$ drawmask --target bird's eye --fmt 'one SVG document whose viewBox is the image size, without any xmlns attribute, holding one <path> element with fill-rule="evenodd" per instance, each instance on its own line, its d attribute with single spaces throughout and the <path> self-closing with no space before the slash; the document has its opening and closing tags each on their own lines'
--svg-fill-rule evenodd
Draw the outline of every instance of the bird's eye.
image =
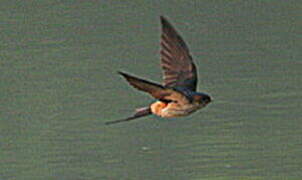
<svg viewBox="0 0 302 180">
<path fill-rule="evenodd" d="M 202 101 L 206 102 L 210 102 L 211 100 L 212 99 L 208 96 L 204 96 L 202 99 Z"/>
</svg>

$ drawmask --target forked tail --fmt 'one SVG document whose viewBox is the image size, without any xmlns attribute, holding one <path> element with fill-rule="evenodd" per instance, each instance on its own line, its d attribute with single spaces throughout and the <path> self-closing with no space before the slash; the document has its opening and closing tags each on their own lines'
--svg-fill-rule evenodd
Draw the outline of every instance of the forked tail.
<svg viewBox="0 0 302 180">
<path fill-rule="evenodd" d="M 124 122 L 132 120 L 152 114 L 151 109 L 148 107 L 143 107 L 145 108 L 141 108 L 137 109 L 134 115 L 127 118 L 113 121 L 105 122 L 105 125 L 108 125 L 117 123 Z"/>
</svg>

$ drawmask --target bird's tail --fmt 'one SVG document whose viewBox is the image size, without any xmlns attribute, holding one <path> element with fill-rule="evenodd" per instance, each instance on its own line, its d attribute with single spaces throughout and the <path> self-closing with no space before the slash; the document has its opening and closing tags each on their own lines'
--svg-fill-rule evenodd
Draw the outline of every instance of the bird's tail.
<svg viewBox="0 0 302 180">
<path fill-rule="evenodd" d="M 118 123 L 132 120 L 152 114 L 150 107 L 144 107 L 142 108 L 136 109 L 136 111 L 134 115 L 127 118 L 113 121 L 106 122 L 105 124 L 108 125 Z"/>
</svg>

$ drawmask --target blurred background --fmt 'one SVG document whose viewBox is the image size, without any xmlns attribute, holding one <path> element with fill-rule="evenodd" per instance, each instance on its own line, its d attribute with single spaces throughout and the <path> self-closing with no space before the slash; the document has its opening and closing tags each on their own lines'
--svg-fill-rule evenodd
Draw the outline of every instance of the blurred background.
<svg viewBox="0 0 302 180">
<path fill-rule="evenodd" d="M 48 0 L 11 1 L 5 0 L 0 3 L 1 32 L 0 50 L 0 179 L 44 180 L 51 179 L 77 180 L 96 179 L 149 179 L 176 179 L 301 179 L 302 175 L 302 119 L 301 115 L 302 81 L 302 15 L 302 3 L 298 1 L 225 1 L 221 0 L 185 1 L 180 0 L 152 1 L 129 0 L 123 1 L 73 1 Z M 190 116 L 177 119 L 167 120 L 151 116 L 135 121 L 105 127 L 104 122 L 130 116 L 135 108 L 150 104 L 153 100 L 149 96 L 132 88 L 116 72 L 120 70 L 158 82 L 162 81 L 159 60 L 160 15 L 164 15 L 175 27 L 187 43 L 198 67 L 199 77 L 198 90 L 211 94 L 215 101 L 207 107 Z"/>
</svg>

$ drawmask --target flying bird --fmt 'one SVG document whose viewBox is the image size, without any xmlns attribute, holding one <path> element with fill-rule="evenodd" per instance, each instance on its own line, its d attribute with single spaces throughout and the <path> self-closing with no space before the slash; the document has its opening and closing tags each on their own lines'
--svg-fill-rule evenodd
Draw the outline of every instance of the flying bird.
<svg viewBox="0 0 302 180">
<path fill-rule="evenodd" d="M 107 125 L 122 122 L 133 120 L 142 117 L 153 114 L 163 118 L 179 117 L 188 115 L 206 106 L 212 101 L 210 96 L 208 94 L 199 92 L 196 91 L 197 83 L 197 74 L 196 67 L 190 54 L 188 47 L 182 38 L 171 24 L 162 16 L 160 17 L 162 30 L 160 46 L 161 45 L 160 55 L 161 57 L 161 67 L 163 71 L 163 83 L 162 85 L 139 78 L 124 72 L 119 72 L 128 82 L 130 85 L 139 90 L 150 94 L 150 95 L 157 100 L 149 106 L 137 109 L 133 116 L 123 119 L 106 122 Z"/>
</svg>

